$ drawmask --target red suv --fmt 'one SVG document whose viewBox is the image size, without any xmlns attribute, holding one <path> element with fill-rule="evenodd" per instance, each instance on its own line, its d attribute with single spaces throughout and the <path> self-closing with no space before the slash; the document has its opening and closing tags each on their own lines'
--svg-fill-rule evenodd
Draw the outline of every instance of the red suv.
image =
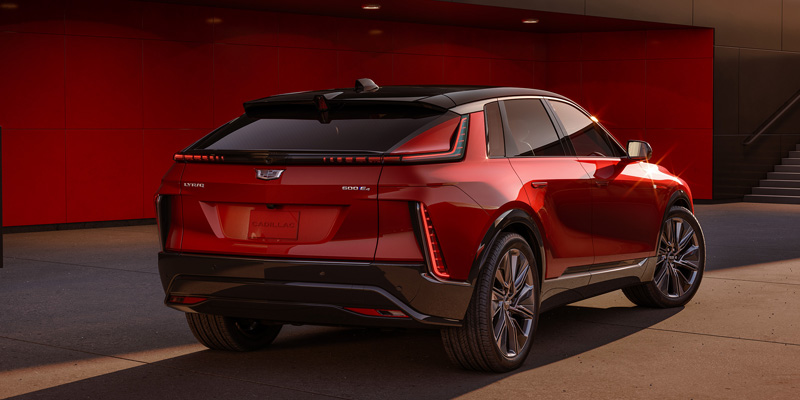
<svg viewBox="0 0 800 400">
<path fill-rule="evenodd" d="M 596 120 L 574 102 L 555 93 L 531 89 L 494 87 L 414 86 L 380 87 L 364 78 L 353 88 L 282 94 L 245 103 L 245 113 L 178 153 L 159 190 L 156 204 L 162 250 L 159 254 L 159 268 L 168 306 L 184 312 L 194 336 L 208 348 L 238 351 L 260 349 L 273 341 L 284 324 L 302 324 L 439 328 L 449 357 L 464 368 L 502 372 L 519 367 L 529 353 L 540 313 L 554 307 L 619 289 L 638 306 L 669 307 L 685 305 L 698 289 L 705 265 L 705 245 L 701 228 L 693 215 L 691 192 L 684 181 L 647 160 L 652 152 L 647 142 L 629 141 L 625 150 Z"/>
</svg>

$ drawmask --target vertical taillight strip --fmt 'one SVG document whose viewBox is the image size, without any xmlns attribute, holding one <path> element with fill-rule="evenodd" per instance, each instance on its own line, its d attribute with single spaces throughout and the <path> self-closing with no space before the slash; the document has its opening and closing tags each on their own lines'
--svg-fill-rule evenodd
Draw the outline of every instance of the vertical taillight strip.
<svg viewBox="0 0 800 400">
<path fill-rule="evenodd" d="M 444 258 L 431 218 L 425 205 L 421 203 L 417 203 L 417 215 L 419 222 L 423 247 L 423 252 L 427 261 L 429 272 L 438 279 L 448 280 L 450 277 Z"/>
<path fill-rule="evenodd" d="M 156 218 L 159 237 L 159 240 L 162 246 L 162 250 L 166 250 L 167 246 L 167 240 L 169 233 L 171 218 L 170 212 L 171 210 L 171 200 L 172 196 L 166 195 L 156 195 Z"/>
</svg>

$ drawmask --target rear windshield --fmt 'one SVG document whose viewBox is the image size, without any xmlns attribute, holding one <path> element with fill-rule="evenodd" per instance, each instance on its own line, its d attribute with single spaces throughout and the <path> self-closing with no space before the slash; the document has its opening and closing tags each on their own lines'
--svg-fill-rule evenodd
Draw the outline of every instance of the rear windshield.
<svg viewBox="0 0 800 400">
<path fill-rule="evenodd" d="M 384 152 L 428 129 L 449 119 L 459 117 L 455 113 L 416 106 L 362 104 L 352 104 L 332 106 L 330 111 L 321 113 L 313 107 L 298 106 L 277 108 L 271 107 L 260 112 L 250 112 L 223 126 L 202 139 L 192 147 L 193 149 L 220 150 L 311 152 L 322 151 L 345 152 Z"/>
</svg>

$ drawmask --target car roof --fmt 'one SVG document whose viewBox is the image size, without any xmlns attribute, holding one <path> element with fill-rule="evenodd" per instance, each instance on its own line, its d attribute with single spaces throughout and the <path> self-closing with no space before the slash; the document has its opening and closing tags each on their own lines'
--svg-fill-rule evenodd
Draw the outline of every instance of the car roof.
<svg viewBox="0 0 800 400">
<path fill-rule="evenodd" d="M 439 108 L 446 109 L 478 101 L 501 97 L 522 96 L 544 96 L 565 99 L 565 97 L 548 91 L 535 89 L 511 87 L 470 86 L 426 85 L 416 86 L 389 86 L 381 87 L 371 91 L 359 91 L 354 88 L 344 88 L 281 94 L 250 101 L 245 103 L 245 109 L 258 108 L 269 105 L 310 104 L 319 96 L 323 96 L 327 102 L 372 101 L 376 102 L 411 103 L 421 103 Z"/>
</svg>

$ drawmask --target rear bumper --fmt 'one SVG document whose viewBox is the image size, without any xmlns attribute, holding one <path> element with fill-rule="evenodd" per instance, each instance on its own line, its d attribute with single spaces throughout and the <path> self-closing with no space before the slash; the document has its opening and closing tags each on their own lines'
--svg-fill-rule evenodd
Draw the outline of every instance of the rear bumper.
<svg viewBox="0 0 800 400">
<path fill-rule="evenodd" d="M 273 260 L 160 252 L 159 257 L 159 272 L 167 298 L 174 296 L 208 297 L 208 300 L 192 305 L 165 303 L 170 307 L 186 312 L 196 312 L 236 317 L 262 319 L 285 323 L 331 325 L 418 327 L 459 326 L 469 304 L 473 288 L 467 284 L 438 282 L 425 276 L 426 266 L 421 263 L 348 262 L 311 260 Z M 369 316 L 350 311 L 345 308 L 387 309 L 400 310 L 409 318 Z"/>
</svg>

